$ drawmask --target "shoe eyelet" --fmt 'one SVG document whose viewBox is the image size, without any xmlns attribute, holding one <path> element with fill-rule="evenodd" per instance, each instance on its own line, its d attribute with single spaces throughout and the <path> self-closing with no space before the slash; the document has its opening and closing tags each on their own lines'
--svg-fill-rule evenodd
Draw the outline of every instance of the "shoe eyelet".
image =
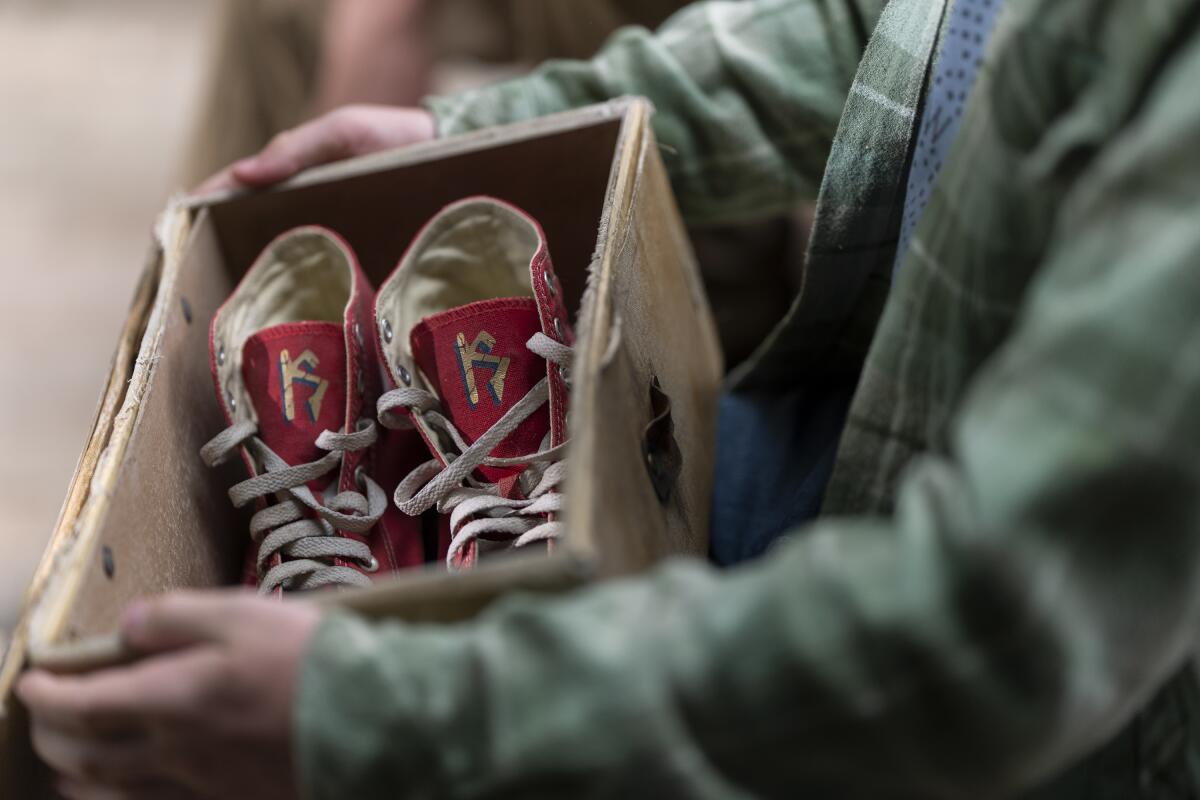
<svg viewBox="0 0 1200 800">
<path fill-rule="evenodd" d="M 361 395 L 365 390 L 365 380 L 363 372 L 361 368 L 356 370 L 356 388 Z"/>
<path fill-rule="evenodd" d="M 236 412 L 237 408 L 237 400 L 233 393 L 226 391 L 226 398 L 231 412 Z"/>
<path fill-rule="evenodd" d="M 361 325 L 356 321 L 353 326 L 354 334 L 360 348 L 364 347 L 364 340 L 361 328 Z"/>
<path fill-rule="evenodd" d="M 554 319 L 553 326 L 555 333 L 557 337 L 560 341 L 564 339 L 564 333 L 562 323 L 559 318 L 555 317 Z"/>
<path fill-rule="evenodd" d="M 557 288 L 554 277 L 548 270 L 543 273 L 544 282 L 550 296 L 553 297 L 557 295 Z"/>
<path fill-rule="evenodd" d="M 368 560 L 363 563 L 363 571 L 370 573 L 374 573 L 378 571 L 380 567 L 379 561 L 375 556 L 371 555 Z"/>
<path fill-rule="evenodd" d="M 381 327 L 382 333 L 385 343 L 391 343 L 393 339 L 394 335 L 392 327 L 390 323 L 386 318 L 381 321 Z"/>
<path fill-rule="evenodd" d="M 224 345 L 220 344 L 218 349 L 217 360 L 218 366 L 224 366 L 226 359 L 226 353 Z"/>
<path fill-rule="evenodd" d="M 412 383 L 411 375 L 407 368 L 402 364 L 396 364 L 398 377 L 405 386 L 411 387 Z"/>
<path fill-rule="evenodd" d="M 357 486 L 362 487 L 365 482 L 365 468 L 360 464 L 354 471 L 354 481 Z M 357 424 L 355 428 L 358 428 Z"/>
</svg>

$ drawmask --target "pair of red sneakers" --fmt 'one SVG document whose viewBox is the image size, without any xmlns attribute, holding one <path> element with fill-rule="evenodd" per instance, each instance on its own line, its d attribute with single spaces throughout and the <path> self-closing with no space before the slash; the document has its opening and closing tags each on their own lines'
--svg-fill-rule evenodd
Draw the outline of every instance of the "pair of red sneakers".
<svg viewBox="0 0 1200 800">
<path fill-rule="evenodd" d="M 373 291 L 349 245 L 330 229 L 303 226 L 284 234 L 267 247 L 211 322 L 210 350 L 217 397 L 229 426 L 205 446 L 201 455 L 212 466 L 239 454 L 251 476 L 228 491 L 235 506 L 255 503 L 245 579 L 265 593 L 371 583 L 371 576 L 444 558 L 452 568 L 468 567 L 491 551 L 551 540 L 558 536 L 572 333 L 540 224 L 519 209 L 491 198 L 475 197 L 448 206 L 426 224 L 377 294 Z"/>
</svg>

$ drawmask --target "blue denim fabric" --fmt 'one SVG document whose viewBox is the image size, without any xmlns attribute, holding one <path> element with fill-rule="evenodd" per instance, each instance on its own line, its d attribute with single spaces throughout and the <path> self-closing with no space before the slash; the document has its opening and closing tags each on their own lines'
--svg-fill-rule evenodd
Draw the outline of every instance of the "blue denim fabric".
<svg viewBox="0 0 1200 800">
<path fill-rule="evenodd" d="M 720 566 L 728 566 L 761 555 L 782 533 L 817 516 L 826 485 L 832 472 L 837 446 L 854 387 L 852 383 L 795 389 L 787 392 L 727 392 L 720 400 L 711 529 L 711 559 Z"/>
<path fill-rule="evenodd" d="M 931 197 L 932 189 L 958 132 L 967 102 L 975 82 L 1004 0 L 955 0 L 929 85 L 908 179 L 900 235 L 893 272 L 897 270 L 907 254 L 915 230 Z"/>
</svg>

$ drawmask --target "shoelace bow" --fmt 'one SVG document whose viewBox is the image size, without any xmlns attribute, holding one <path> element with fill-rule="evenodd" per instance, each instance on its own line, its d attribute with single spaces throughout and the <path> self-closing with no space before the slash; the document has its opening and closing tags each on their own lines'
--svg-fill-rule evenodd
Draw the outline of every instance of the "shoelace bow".
<svg viewBox="0 0 1200 800">
<path fill-rule="evenodd" d="M 440 399 L 431 392 L 407 386 L 384 393 L 378 401 L 380 423 L 391 429 L 410 428 L 414 422 L 395 411 L 407 408 L 430 428 L 446 434 L 458 450 L 444 467 L 436 458 L 417 467 L 398 485 L 393 499 L 399 510 L 415 517 L 436 505 L 439 513 L 450 513 L 452 538 L 446 560 L 453 569 L 456 557 L 471 543 L 485 534 L 511 539 L 515 548 L 561 536 L 562 521 L 546 521 L 543 516 L 563 511 L 564 495 L 555 491 L 564 478 L 566 443 L 550 448 L 548 433 L 536 453 L 510 458 L 491 457 L 490 452 L 549 399 L 549 378 L 543 378 L 487 431 L 469 446 L 452 422 L 439 411 Z M 527 465 L 518 479 L 525 498 L 502 497 L 499 486 L 472 477 L 479 466 L 505 467 Z M 539 332 L 527 340 L 527 349 L 561 368 L 565 378 L 573 357 L 573 349 Z"/>
<path fill-rule="evenodd" d="M 250 520 L 250 533 L 258 548 L 259 591 L 265 595 L 283 586 L 290 590 L 308 590 L 330 585 L 367 586 L 372 581 L 355 569 L 331 563 L 333 559 L 356 561 L 368 566 L 376 564 L 369 547 L 362 543 L 336 534 L 338 529 L 365 535 L 386 511 L 387 497 L 382 488 L 361 470 L 355 477 L 366 492 L 346 491 L 327 497 L 337 482 L 319 498 L 306 484 L 341 468 L 344 453 L 365 450 L 377 441 L 376 423 L 362 419 L 354 433 L 321 432 L 315 445 L 328 453 L 315 461 L 293 466 L 283 460 L 257 436 L 258 428 L 252 421 L 237 422 L 219 434 L 201 448 L 201 458 L 211 467 L 224 463 L 244 445 L 263 471 L 229 489 L 230 499 L 238 509 L 258 498 L 274 496 L 277 501 L 256 512 Z M 282 557 L 281 563 L 264 572 L 276 553 Z"/>
</svg>

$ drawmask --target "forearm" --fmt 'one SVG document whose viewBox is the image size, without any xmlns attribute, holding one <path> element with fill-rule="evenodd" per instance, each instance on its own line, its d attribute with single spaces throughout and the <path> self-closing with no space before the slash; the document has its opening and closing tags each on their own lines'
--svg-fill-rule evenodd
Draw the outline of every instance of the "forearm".
<svg viewBox="0 0 1200 800">
<path fill-rule="evenodd" d="M 352 103 L 373 103 L 395 105 L 413 105 L 428 91 L 433 61 L 429 40 L 429 0 L 392 0 L 382 3 L 363 3 L 358 0 L 336 0 L 329 5 L 323 33 L 322 54 L 314 112 L 321 113 Z"/>
<path fill-rule="evenodd" d="M 619 32 L 592 62 L 551 61 L 522 79 L 460 95 L 426 100 L 438 119 L 439 134 L 446 135 L 530 118 L 628 95 L 645 95 L 656 105 L 655 128 L 681 209 L 688 220 L 696 223 L 728 221 L 786 209 L 815 194 L 857 64 L 885 0 L 750 0 L 746 2 L 700 2 L 675 15 L 656 35 L 635 27 Z"/>
<path fill-rule="evenodd" d="M 1051 547 L 1033 531 L 1005 531 L 1004 540 L 967 542 L 956 532 L 973 527 L 961 492 L 943 466 L 913 480 L 896 523 L 830 523 L 793 543 L 769 562 L 722 577 L 697 564 L 677 565 L 646 581 L 612 585 L 559 604 L 527 597 L 510 601 L 472 627 L 437 631 L 393 627 L 373 631 L 345 621 L 326 627 L 306 679 L 301 759 L 314 797 L 392 797 L 399 786 L 413 797 L 574 796 L 589 790 L 604 796 L 706 796 L 718 785 L 760 796 L 793 796 L 798 789 L 847 798 L 983 796 L 1021 789 L 1099 741 L 1131 711 L 1131 699 L 1177 664 L 1196 602 L 1176 581 L 1147 597 L 1146 586 L 1129 586 L 1130 552 L 1114 558 L 1110 571 L 1086 570 L 1076 561 L 1078 540 Z M 1196 563 L 1182 527 L 1161 537 L 1161 559 Z M 1114 613 L 1108 598 L 1138 596 L 1145 602 Z M 1140 659 L 1112 658 L 1118 643 Z"/>
</svg>

